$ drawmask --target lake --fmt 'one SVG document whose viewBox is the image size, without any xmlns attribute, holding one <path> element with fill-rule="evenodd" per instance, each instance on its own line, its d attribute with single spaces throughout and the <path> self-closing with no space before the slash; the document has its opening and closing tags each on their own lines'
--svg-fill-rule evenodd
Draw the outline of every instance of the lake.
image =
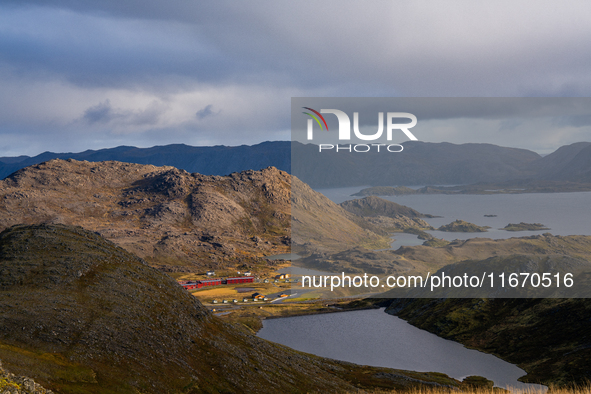
<svg viewBox="0 0 591 394">
<path fill-rule="evenodd" d="M 265 320 L 258 336 L 305 352 L 360 364 L 418 371 L 442 372 L 458 379 L 471 375 L 480 375 L 494 381 L 497 386 L 524 389 L 530 387 L 539 388 L 544 386 L 523 384 L 516 379 L 526 374 L 523 370 L 494 356 L 469 349 L 458 343 L 441 338 L 412 326 L 397 317 L 389 315 L 380 310 L 359 311 Z M 422 213 L 443 216 L 439 218 L 425 218 L 427 222 L 435 228 L 459 219 L 490 228 L 486 233 L 457 233 L 429 231 L 433 236 L 449 240 L 482 237 L 497 239 L 535 235 L 549 232 L 555 235 L 591 235 L 591 212 L 588 207 L 591 200 L 591 192 L 543 193 L 476 195 L 414 195 L 381 197 L 412 208 Z M 336 203 L 357 198 L 350 196 L 364 187 L 317 190 Z M 520 222 L 543 224 L 551 230 L 510 232 L 499 229 L 509 224 Z M 414 235 L 397 233 L 391 247 L 419 245 L 423 242 Z M 497 215 L 487 218 L 483 215 Z"/>
<path fill-rule="evenodd" d="M 366 365 L 425 372 L 441 372 L 460 380 L 471 375 L 483 376 L 494 381 L 498 387 L 531 388 L 545 388 L 544 386 L 525 384 L 516 380 L 526 374 L 523 370 L 494 356 L 466 348 L 459 343 L 444 339 L 409 324 L 400 318 L 384 313 L 384 309 L 367 310 L 263 320 L 263 327 L 257 335 L 262 338 L 285 345 L 297 350 L 325 357 Z"/>
</svg>

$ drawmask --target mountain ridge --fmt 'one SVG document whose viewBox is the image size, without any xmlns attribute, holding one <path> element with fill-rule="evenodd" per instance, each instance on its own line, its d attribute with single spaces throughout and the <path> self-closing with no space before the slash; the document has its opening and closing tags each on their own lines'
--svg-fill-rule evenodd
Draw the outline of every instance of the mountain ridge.
<svg viewBox="0 0 591 394">
<path fill-rule="evenodd" d="M 223 265 L 263 263 L 261 255 L 287 252 L 290 241 L 290 175 L 273 167 L 259 171 L 245 171 L 224 177 L 193 174 L 171 167 L 160 167 L 111 161 L 98 163 L 56 159 L 19 170 L 0 182 L 0 229 L 17 224 L 36 224 L 41 223 L 79 225 L 97 232 L 154 264 L 175 265 L 187 265 L 203 269 L 216 269 Z"/>
<path fill-rule="evenodd" d="M 168 166 L 161 167 L 112 161 L 94 162 L 55 159 L 19 170 L 0 182 L 0 230 L 16 224 L 56 224 L 79 225 L 96 232 L 156 266 L 169 271 L 198 272 L 242 267 L 257 272 L 273 265 L 265 256 L 289 252 L 293 237 L 298 246 L 313 250 L 335 249 L 345 244 L 360 244 L 387 247 L 390 241 L 384 230 L 361 217 L 345 210 L 288 173 L 271 167 L 258 171 L 249 170 L 224 176 L 212 176 L 189 172 Z M 297 225 L 292 230 L 292 218 Z"/>
<path fill-rule="evenodd" d="M 378 186 L 409 185 L 450 185 L 531 180 L 566 180 L 584 182 L 591 182 L 591 142 L 581 142 L 563 146 L 543 157 L 526 149 L 503 147 L 491 144 L 468 143 L 464 144 L 417 142 L 412 141 L 403 143 L 404 151 L 399 153 L 378 154 L 372 152 L 357 154 L 353 163 L 348 155 L 352 153 L 327 151 L 317 155 L 317 146 L 285 141 L 267 141 L 254 145 L 197 147 L 181 144 L 175 144 L 142 148 L 124 146 L 73 153 L 62 153 L 46 152 L 36 156 L 0 157 L 0 178 L 4 178 L 21 168 L 57 158 L 93 161 L 113 160 L 138 164 L 165 165 L 209 175 L 224 175 L 250 169 L 256 170 L 272 166 L 297 176 L 312 187 Z M 296 160 L 292 170 L 292 152 Z"/>
<path fill-rule="evenodd" d="M 272 166 L 290 173 L 290 143 L 286 141 L 268 141 L 253 145 L 229 146 L 222 145 L 203 147 L 198 147 L 182 144 L 174 144 L 144 148 L 125 146 L 95 150 L 88 150 L 76 153 L 70 152 L 64 153 L 44 152 L 36 156 L 0 157 L 0 180 L 22 168 L 54 159 L 74 159 L 80 161 L 86 160 L 94 162 L 111 160 L 139 164 L 149 164 L 157 166 L 171 166 L 191 172 L 196 172 L 209 175 L 227 175 L 231 173 L 252 169 L 260 169 Z"/>
</svg>

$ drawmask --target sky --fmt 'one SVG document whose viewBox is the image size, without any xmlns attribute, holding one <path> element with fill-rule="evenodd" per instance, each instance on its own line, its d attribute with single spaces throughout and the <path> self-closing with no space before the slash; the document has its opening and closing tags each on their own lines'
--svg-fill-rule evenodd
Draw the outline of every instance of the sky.
<svg viewBox="0 0 591 394">
<path fill-rule="evenodd" d="M 45 151 L 73 152 L 127 145 L 142 147 L 179 143 L 198 146 L 255 144 L 267 140 L 290 140 L 291 97 L 591 97 L 591 23 L 591 3 L 584 1 L 401 1 L 310 1 L 82 0 L 0 0 L 0 156 L 35 155 Z M 549 153 L 562 145 L 591 139 L 587 121 L 571 122 L 558 132 L 531 125 L 526 132 L 506 122 L 490 123 L 488 128 L 476 130 L 465 118 L 447 128 L 426 128 L 418 139 L 430 142 L 486 142 Z M 586 119 L 584 113 L 577 113 L 578 119 Z"/>
</svg>

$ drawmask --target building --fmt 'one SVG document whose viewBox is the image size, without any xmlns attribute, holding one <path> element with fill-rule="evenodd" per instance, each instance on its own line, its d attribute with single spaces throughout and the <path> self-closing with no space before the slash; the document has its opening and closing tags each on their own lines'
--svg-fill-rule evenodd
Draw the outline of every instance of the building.
<svg viewBox="0 0 591 394">
<path fill-rule="evenodd" d="M 199 288 L 199 281 L 183 281 L 178 283 L 184 288 L 188 290 L 196 289 Z"/>
<path fill-rule="evenodd" d="M 255 282 L 254 281 L 254 277 L 250 276 L 244 276 L 242 277 L 230 277 L 225 280 L 226 284 L 249 283 Z"/>
<path fill-rule="evenodd" d="M 207 271 L 206 274 L 208 276 L 215 276 L 215 271 Z"/>
<path fill-rule="evenodd" d="M 198 289 L 205 287 L 222 285 L 227 284 L 231 284 L 250 283 L 254 282 L 255 277 L 251 276 L 243 276 L 241 277 L 232 277 L 225 279 L 217 278 L 213 279 L 209 279 L 190 281 L 177 281 L 181 286 L 187 290 Z M 208 276 L 210 272 L 214 271 L 208 271 Z"/>
<path fill-rule="evenodd" d="M 214 286 L 221 285 L 223 281 L 219 278 L 215 278 L 217 279 L 209 279 L 197 281 L 197 288 L 200 288 L 210 286 Z"/>
</svg>

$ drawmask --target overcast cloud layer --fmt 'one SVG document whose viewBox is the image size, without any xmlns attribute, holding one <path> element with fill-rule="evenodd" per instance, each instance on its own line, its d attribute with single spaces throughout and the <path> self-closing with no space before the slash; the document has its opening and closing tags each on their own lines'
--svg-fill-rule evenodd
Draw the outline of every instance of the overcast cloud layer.
<svg viewBox="0 0 591 394">
<path fill-rule="evenodd" d="M 584 1 L 503 1 L 487 2 L 461 1 L 291 1 L 159 1 L 7 0 L 0 2 L 0 156 L 37 154 L 43 151 L 77 151 L 122 145 L 147 146 L 180 143 L 195 145 L 236 145 L 290 139 L 290 97 L 362 97 L 454 97 L 591 96 L 591 23 L 591 3 Z M 564 144 L 591 139 L 586 127 L 591 117 L 580 116 L 560 135 L 542 130 L 532 138 L 533 132 L 506 134 L 514 126 L 503 124 L 476 133 L 467 122 L 459 122 L 457 130 L 434 130 L 419 137 L 422 141 L 485 142 L 549 152 Z"/>
</svg>

